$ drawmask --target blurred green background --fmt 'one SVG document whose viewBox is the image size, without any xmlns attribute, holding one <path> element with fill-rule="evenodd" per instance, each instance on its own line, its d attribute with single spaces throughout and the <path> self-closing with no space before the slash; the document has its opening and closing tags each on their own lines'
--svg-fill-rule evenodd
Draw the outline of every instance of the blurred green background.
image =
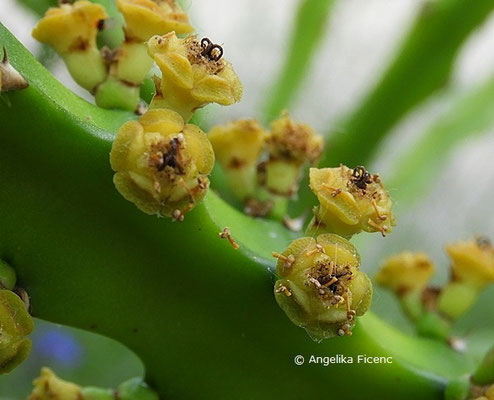
<svg viewBox="0 0 494 400">
<path fill-rule="evenodd" d="M 308 123 L 330 138 L 344 138 L 329 141 L 330 160 L 352 160 L 354 148 L 356 157 L 362 157 L 370 171 L 380 173 L 396 201 L 397 227 L 386 239 L 373 235 L 361 235 L 355 240 L 362 256 L 362 268 L 372 276 L 385 256 L 405 249 L 425 251 L 431 255 L 439 271 L 433 282 L 440 283 L 446 279 L 448 262 L 443 250 L 443 244 L 481 234 L 494 238 L 494 73 L 494 20 L 489 2 L 478 0 L 469 12 L 447 15 L 435 25 L 430 1 L 402 0 L 235 0 L 189 0 L 182 2 L 199 34 L 223 45 L 226 57 L 233 63 L 244 84 L 245 92 L 241 103 L 227 108 L 209 106 L 201 114 L 203 126 L 253 116 L 269 122 L 286 106 L 296 119 Z M 121 381 L 144 372 L 136 357 L 116 342 L 89 333 L 36 321 L 32 353 L 27 362 L 11 374 L 0 378 L 0 400 L 25 399 L 41 367 L 48 365 L 64 378 L 84 385 L 117 386 Z M 2 0 L 0 19 L 61 81 L 85 98 L 90 98 L 74 84 L 60 61 L 51 51 L 35 42 L 30 36 L 30 31 L 51 0 Z M 457 323 L 456 334 L 466 339 L 471 352 L 479 356 L 492 343 L 494 335 L 494 286 L 484 292 L 473 310 Z M 376 288 L 372 309 L 381 317 L 408 333 L 413 331 L 391 294 Z M 357 142 L 349 144 L 347 132 L 357 132 Z M 373 151 L 362 151 L 364 142 L 371 139 Z M 442 0 L 438 4 L 462 3 L 457 0 Z"/>
</svg>

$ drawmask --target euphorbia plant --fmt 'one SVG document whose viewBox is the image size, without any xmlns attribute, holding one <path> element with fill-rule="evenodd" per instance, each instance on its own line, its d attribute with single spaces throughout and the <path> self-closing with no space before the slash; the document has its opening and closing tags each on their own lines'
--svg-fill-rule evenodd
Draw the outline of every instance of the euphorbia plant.
<svg viewBox="0 0 494 400">
<path fill-rule="evenodd" d="M 279 257 L 278 272 L 282 279 L 290 279 L 293 272 L 310 270 L 311 277 L 304 276 L 312 286 L 299 291 L 321 295 L 322 301 L 337 299 L 338 311 L 307 307 L 319 317 L 308 321 L 315 326 L 317 338 L 344 334 L 318 344 L 288 320 L 276 304 L 275 295 L 282 305 L 297 298 L 283 280 L 274 287 L 272 251 L 280 251 L 301 240 L 276 221 L 252 219 L 226 203 L 214 191 L 205 192 L 206 184 L 193 180 L 209 173 L 211 161 L 200 166 L 196 158 L 209 154 L 208 144 L 202 143 L 203 152 L 190 151 L 181 162 L 178 153 L 190 144 L 207 140 L 199 130 L 184 124 L 193 111 L 208 102 L 225 99 L 224 104 L 238 100 L 238 85 L 202 75 L 208 80 L 201 91 L 189 92 L 196 87 L 197 72 L 188 80 L 170 68 L 170 55 L 178 59 L 183 49 L 163 54 L 163 66 L 170 73 L 157 82 L 157 100 L 140 120 L 131 112 L 104 110 L 86 103 L 61 85 L 2 27 L 0 31 L 0 43 L 6 47 L 12 67 L 29 83 L 29 88 L 2 93 L 0 151 L 0 256 L 16 271 L 18 287 L 29 293 L 32 316 L 104 334 L 123 343 L 140 357 L 146 368 L 146 382 L 163 398 L 316 398 L 329 387 L 332 396 L 356 398 L 363 390 L 368 398 L 440 398 L 446 381 L 472 370 L 473 362 L 436 341 L 404 336 L 369 312 L 357 321 L 351 337 L 345 336 L 355 321 L 352 317 L 366 312 L 369 290 L 360 291 L 355 309 L 342 285 L 348 284 L 345 271 L 359 276 L 367 289 L 370 283 L 357 268 L 359 261 L 353 246 L 334 232 L 348 237 L 362 229 L 386 233 L 393 223 L 387 196 L 373 202 L 352 186 L 335 187 L 328 180 L 326 189 L 312 184 L 313 191 L 328 190 L 318 212 L 330 208 L 346 216 L 344 229 L 332 226 L 333 233 L 307 233 L 304 246 L 282 255 L 288 260 L 293 256 L 293 271 L 285 271 L 285 261 Z M 348 369 L 335 365 L 326 368 L 296 367 L 292 361 L 296 355 L 332 355 L 338 353 L 350 356 L 367 355 L 393 357 L 392 365 L 357 364 Z M 468 8 L 459 2 L 443 0 L 432 17 L 432 26 L 462 12 L 475 21 L 493 6 L 484 1 Z M 356 165 L 351 165 L 346 176 L 359 191 L 380 183 Z M 109 161 L 110 150 L 114 171 L 126 174 L 118 190 L 138 206 L 126 201 L 116 190 Z M 227 227 L 239 246 L 238 251 L 217 237 Z M 350 156 L 333 149 L 328 145 L 324 159 Z M 351 204 L 366 219 L 350 218 L 345 213 Z M 169 184 L 176 176 L 186 175 L 181 190 Z M 182 218 L 185 210 L 189 212 L 182 223 L 140 212 Z M 205 41 L 202 56 L 214 59 L 218 57 Z M 158 36 L 175 49 L 182 38 Z M 338 278 L 341 284 L 332 283 L 335 293 L 319 288 Z M 343 249 L 345 263 L 337 263 L 338 245 Z M 170 86 L 165 83 L 169 77 L 184 78 Z M 149 196 L 143 204 L 135 188 Z M 355 158 L 360 146 L 350 143 Z M 340 138 L 334 148 L 346 148 Z M 56 379 L 46 369 L 45 379 Z M 309 328 L 307 319 L 298 324 Z M 25 118 L 30 109 L 34 118 Z M 194 170 L 185 172 L 185 163 Z"/>
</svg>

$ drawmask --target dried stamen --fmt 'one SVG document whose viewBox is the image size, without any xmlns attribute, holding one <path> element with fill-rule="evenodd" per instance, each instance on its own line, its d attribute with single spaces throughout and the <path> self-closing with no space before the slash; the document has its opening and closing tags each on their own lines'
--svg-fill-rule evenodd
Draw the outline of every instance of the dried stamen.
<svg viewBox="0 0 494 400">
<path fill-rule="evenodd" d="M 177 209 L 172 214 L 172 219 L 177 221 L 182 222 L 184 219 L 184 213 Z"/>
<path fill-rule="evenodd" d="M 283 293 L 288 297 L 290 297 L 292 295 L 291 291 L 285 286 L 283 285 L 276 289 L 276 293 Z"/>
<path fill-rule="evenodd" d="M 284 261 L 284 265 L 286 268 L 290 268 L 292 266 L 295 261 L 295 257 L 293 255 L 289 255 L 288 257 L 273 251 L 272 254 L 272 256 L 280 260 Z"/>
<path fill-rule="evenodd" d="M 223 239 L 227 239 L 234 249 L 236 250 L 240 247 L 238 243 L 232 238 L 230 230 L 228 227 L 225 227 L 222 232 L 219 233 L 219 237 Z"/>
<path fill-rule="evenodd" d="M 385 214 L 381 214 L 374 199 L 372 199 L 371 202 L 372 205 L 378 218 L 379 219 L 383 221 L 387 219 L 387 216 Z"/>
<path fill-rule="evenodd" d="M 322 187 L 332 191 L 331 195 L 332 197 L 336 197 L 338 195 L 342 192 L 342 189 L 338 188 L 335 188 L 323 182 Z"/>
<path fill-rule="evenodd" d="M 368 222 L 367 220 L 368 225 L 381 232 L 382 236 L 385 237 L 388 230 L 388 227 L 385 225 L 381 226 L 369 218 Z"/>
</svg>

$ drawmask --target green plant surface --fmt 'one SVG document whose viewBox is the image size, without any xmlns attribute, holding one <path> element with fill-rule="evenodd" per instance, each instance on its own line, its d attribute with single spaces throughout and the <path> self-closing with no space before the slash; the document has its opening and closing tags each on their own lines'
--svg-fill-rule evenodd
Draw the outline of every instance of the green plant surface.
<svg viewBox="0 0 494 400">
<path fill-rule="evenodd" d="M 354 398 L 364 391 L 369 398 L 410 398 L 433 399 L 440 397 L 446 380 L 471 370 L 472 360 L 453 352 L 444 344 L 402 335 L 370 313 L 359 320 L 352 338 L 340 338 L 319 344 L 312 341 L 303 330 L 294 326 L 279 309 L 273 297 L 274 263 L 269 252 L 284 249 L 293 235 L 274 222 L 253 220 L 236 211 L 212 193 L 181 224 L 145 215 L 120 196 L 114 188 L 108 159 L 114 133 L 122 122 L 132 118 L 132 114 L 101 110 L 79 99 L 58 83 L 2 26 L 0 30 L 0 42 L 6 46 L 13 66 L 29 81 L 30 87 L 24 91 L 4 93 L 0 102 L 0 183 L 0 254 L 16 269 L 19 285 L 30 293 L 34 317 L 99 333 L 121 342 L 138 355 L 144 363 L 148 380 L 164 398 L 226 398 L 283 398 L 316 398 L 329 388 L 333 396 Z M 394 364 L 342 366 L 293 365 L 293 357 L 298 354 L 305 356 L 358 355 L 393 356 Z M 241 247 L 237 252 L 217 234 L 227 225 Z"/>
<path fill-rule="evenodd" d="M 288 107 L 296 97 L 311 65 L 318 48 L 323 38 L 327 26 L 331 8 L 334 4 L 334 0 L 304 0 L 300 2 L 298 11 L 295 18 L 293 30 L 288 41 L 288 48 L 282 69 L 273 85 L 264 107 L 264 115 L 267 122 L 278 117 L 282 110 Z"/>
</svg>

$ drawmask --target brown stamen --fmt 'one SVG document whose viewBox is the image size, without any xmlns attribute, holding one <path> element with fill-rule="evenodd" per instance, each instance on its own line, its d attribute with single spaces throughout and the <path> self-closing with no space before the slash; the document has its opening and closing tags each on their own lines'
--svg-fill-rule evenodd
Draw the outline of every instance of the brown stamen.
<svg viewBox="0 0 494 400">
<path fill-rule="evenodd" d="M 238 243 L 235 241 L 231 235 L 230 229 L 227 227 L 225 227 L 222 232 L 219 233 L 219 237 L 223 239 L 227 239 L 234 249 L 236 250 L 240 247 Z"/>
</svg>

